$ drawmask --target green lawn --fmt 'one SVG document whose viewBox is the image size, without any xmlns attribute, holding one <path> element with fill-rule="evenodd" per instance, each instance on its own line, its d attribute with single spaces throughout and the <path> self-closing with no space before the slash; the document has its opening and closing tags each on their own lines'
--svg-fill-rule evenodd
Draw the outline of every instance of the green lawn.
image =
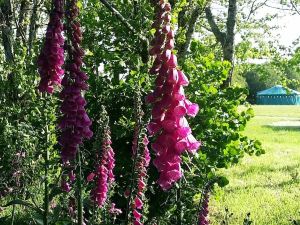
<svg viewBox="0 0 300 225">
<path fill-rule="evenodd" d="M 246 214 L 250 211 L 253 224 L 258 225 L 275 225 L 300 224 L 300 126 L 288 127 L 294 122 L 288 122 L 289 126 L 281 127 L 274 127 L 268 125 L 281 121 L 295 121 L 295 124 L 300 122 L 300 106 L 254 106 L 255 116 L 249 123 L 245 132 L 249 137 L 259 139 L 267 153 L 259 157 L 254 156 L 250 157 L 248 156 L 243 159 L 240 164 L 232 168 L 220 172 L 229 178 L 230 184 L 224 189 L 217 188 L 211 202 L 211 215 L 210 219 L 212 224 L 220 224 L 225 215 L 225 208 L 226 206 L 233 215 L 229 221 L 229 225 L 242 224 Z"/>
</svg>

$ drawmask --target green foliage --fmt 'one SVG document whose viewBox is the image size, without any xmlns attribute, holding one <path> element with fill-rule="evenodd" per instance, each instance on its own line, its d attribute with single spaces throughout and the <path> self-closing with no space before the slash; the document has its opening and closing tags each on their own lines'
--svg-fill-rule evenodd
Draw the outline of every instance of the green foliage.
<svg viewBox="0 0 300 225">
<path fill-rule="evenodd" d="M 192 48 L 193 54 L 186 64 L 184 69 L 190 77 L 191 84 L 188 90 L 190 94 L 190 98 L 194 101 L 198 103 L 201 108 L 199 115 L 195 119 L 191 121 L 196 133 L 198 137 L 203 143 L 202 151 L 209 165 L 213 165 L 218 168 L 227 167 L 238 162 L 238 159 L 243 156 L 244 152 L 251 153 L 260 152 L 259 144 L 254 144 L 254 141 L 249 140 L 238 132 L 244 130 L 246 124 L 253 115 L 253 111 L 246 102 L 246 96 L 247 92 L 244 88 L 233 87 L 220 91 L 220 86 L 222 82 L 226 78 L 229 67 L 228 63 L 224 62 L 216 61 L 212 55 L 205 57 L 201 56 L 197 50 L 198 43 L 194 41 Z M 239 110 L 240 105 L 245 107 Z"/>
<path fill-rule="evenodd" d="M 53 146 L 57 144 L 56 135 L 56 119 L 57 99 L 45 96 L 41 96 L 37 91 L 37 84 L 36 61 L 35 54 L 29 57 L 26 52 L 26 48 L 21 48 L 22 50 L 15 57 L 15 63 L 3 63 L 0 68 L 1 72 L 0 81 L 0 102 L 1 106 L 0 113 L 0 157 L 1 161 L 0 170 L 0 196 L 7 196 L 7 200 L 14 200 L 10 202 L 22 201 L 22 199 L 28 200 L 25 206 L 35 205 L 36 208 L 42 207 L 41 195 L 44 191 L 40 188 L 45 178 L 43 173 L 44 156 L 46 147 L 50 152 L 50 170 L 51 176 L 50 182 L 56 184 L 59 168 L 58 161 L 58 150 Z M 48 139 L 46 139 L 46 126 L 49 134 Z M 6 203 L 1 199 L 0 206 Z"/>
</svg>

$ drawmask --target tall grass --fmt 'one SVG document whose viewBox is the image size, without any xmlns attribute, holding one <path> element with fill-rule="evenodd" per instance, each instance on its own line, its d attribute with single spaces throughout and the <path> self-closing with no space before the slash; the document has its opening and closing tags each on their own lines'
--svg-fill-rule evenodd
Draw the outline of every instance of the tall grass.
<svg viewBox="0 0 300 225">
<path fill-rule="evenodd" d="M 253 138 L 259 139 L 262 143 L 267 153 L 259 157 L 251 156 L 253 157 L 246 156 L 240 164 L 228 170 L 224 170 L 219 173 L 229 176 L 230 183 L 226 188 L 222 189 L 217 188 L 211 204 L 211 220 L 212 224 L 220 224 L 225 216 L 225 207 L 228 208 L 227 214 L 233 213 L 229 220 L 232 225 L 238 224 L 242 225 L 247 213 L 249 212 L 254 225 L 277 225 L 300 224 L 300 126 L 288 127 L 290 126 L 276 127 L 272 126 L 272 123 L 280 121 L 289 121 L 300 122 L 300 106 L 254 106 L 255 114 L 255 118 L 251 121 L 244 133 Z"/>
</svg>

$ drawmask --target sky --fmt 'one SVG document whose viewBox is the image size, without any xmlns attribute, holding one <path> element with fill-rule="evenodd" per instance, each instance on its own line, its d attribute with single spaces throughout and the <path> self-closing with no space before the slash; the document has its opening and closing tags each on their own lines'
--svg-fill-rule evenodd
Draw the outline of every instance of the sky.
<svg viewBox="0 0 300 225">
<path fill-rule="evenodd" d="M 299 43 L 296 45 L 292 44 L 300 37 L 300 15 L 296 13 L 292 13 L 288 10 L 276 9 L 279 8 L 288 8 L 279 4 L 277 0 L 269 0 L 266 7 L 262 7 L 258 12 L 256 16 L 259 17 L 264 17 L 269 14 L 274 14 L 278 13 L 279 16 L 272 20 L 271 25 L 276 25 L 280 27 L 272 31 L 272 35 L 277 38 L 279 44 L 292 50 L 294 50 L 298 47 L 300 47 Z M 253 63 L 258 64 L 264 63 L 270 59 L 264 58 L 266 59 L 252 59 L 248 61 Z M 284 49 L 281 54 L 290 57 L 286 55 Z M 260 0 L 263 1 L 265 0 Z"/>
<path fill-rule="evenodd" d="M 285 10 L 284 9 L 290 8 L 287 6 L 283 6 L 277 2 L 279 1 L 277 0 L 270 0 L 266 2 L 268 6 L 262 7 L 259 12 L 257 16 L 261 16 L 269 14 L 273 14 L 277 13 L 279 14 L 279 18 L 273 20 L 272 25 L 279 25 L 280 29 L 273 31 L 274 35 L 279 35 L 278 39 L 280 44 L 281 44 L 287 47 L 291 46 L 294 41 L 298 38 L 300 37 L 300 15 L 296 13 L 293 15 L 291 15 L 291 11 Z M 276 9 L 278 8 L 283 8 L 281 9 Z"/>
<path fill-rule="evenodd" d="M 300 37 L 300 15 L 298 14 L 294 15 L 287 15 L 283 17 L 278 21 L 277 22 L 281 28 L 281 29 L 277 31 L 277 34 L 279 34 L 280 35 L 279 40 L 280 43 L 285 46 L 288 47 L 292 45 L 293 41 Z M 274 32 L 275 34 L 276 34 L 276 32 Z"/>
<path fill-rule="evenodd" d="M 292 46 L 292 44 L 296 39 L 300 37 L 300 15 L 296 13 L 292 16 L 291 10 L 285 10 L 287 9 L 291 9 L 291 6 L 284 6 L 280 4 L 280 0 L 260 0 L 255 0 L 255 4 L 264 2 L 266 1 L 266 5 L 263 6 L 257 9 L 252 17 L 257 19 L 265 17 L 268 15 L 272 15 L 277 14 L 280 16 L 274 19 L 269 23 L 271 26 L 278 25 L 280 29 L 272 30 L 272 35 L 277 37 L 280 45 L 284 45 L 286 47 Z M 212 8 L 216 13 L 216 14 L 222 12 L 222 13 L 227 12 L 227 8 L 223 7 L 218 4 L 213 3 Z M 243 9 L 245 13 L 248 14 L 250 10 L 251 4 L 253 1 L 250 2 L 248 6 Z M 239 42 L 239 35 L 237 35 L 236 41 Z M 238 8 L 238 10 L 243 10 L 239 8 Z M 300 12 L 300 5 L 299 10 Z"/>
</svg>

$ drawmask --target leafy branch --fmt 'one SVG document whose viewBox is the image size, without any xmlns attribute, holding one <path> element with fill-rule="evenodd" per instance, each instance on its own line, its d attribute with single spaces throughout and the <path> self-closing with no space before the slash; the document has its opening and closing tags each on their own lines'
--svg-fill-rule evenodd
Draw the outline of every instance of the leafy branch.
<svg viewBox="0 0 300 225">
<path fill-rule="evenodd" d="M 300 12 L 296 5 L 297 3 L 292 0 L 290 1 L 292 6 L 292 7 L 296 13 L 300 15 Z"/>
<path fill-rule="evenodd" d="M 113 16 L 114 14 L 118 20 L 130 31 L 140 39 L 140 41 L 144 42 L 148 40 L 134 29 L 134 28 L 121 13 L 106 0 L 100 0 L 100 1 L 108 10 L 112 12 Z"/>
</svg>

